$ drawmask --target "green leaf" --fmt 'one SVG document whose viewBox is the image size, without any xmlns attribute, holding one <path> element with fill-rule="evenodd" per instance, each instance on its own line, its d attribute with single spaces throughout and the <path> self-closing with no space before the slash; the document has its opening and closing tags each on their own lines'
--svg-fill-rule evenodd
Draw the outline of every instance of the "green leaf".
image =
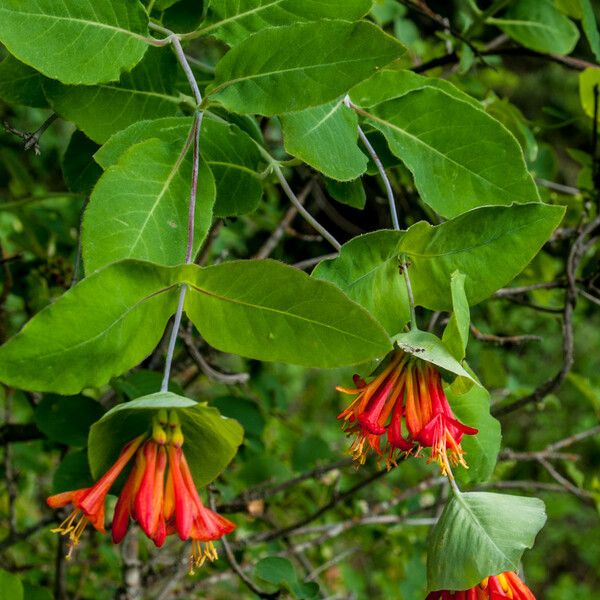
<svg viewBox="0 0 600 600">
<path fill-rule="evenodd" d="M 216 409 L 169 392 L 158 392 L 114 407 L 99 421 L 91 428 L 88 444 L 88 456 L 93 476 L 97 479 L 108 470 L 117 458 L 123 446 L 128 442 L 142 433 L 151 431 L 152 419 L 161 408 L 177 411 L 185 440 L 183 449 L 197 488 L 204 487 L 218 476 L 234 457 L 238 447 L 243 442 L 243 431 L 237 421 L 223 417 Z"/>
<path fill-rule="evenodd" d="M 48 589 L 37 586 L 32 585 L 27 582 L 23 582 L 24 592 L 26 600 L 52 600 L 53 597 Z M 15 600 L 14 598 L 10 600 Z"/>
<path fill-rule="evenodd" d="M 373 0 L 304 0 L 300 2 L 296 0 L 212 0 L 209 5 L 206 19 L 199 33 L 212 35 L 231 45 L 238 43 L 252 34 L 269 27 L 287 25 L 297 22 L 316 21 L 323 19 L 341 19 L 349 21 L 358 20 L 368 12 Z"/>
<path fill-rule="evenodd" d="M 156 268 L 152 265 L 132 261 L 113 265 L 86 278 L 29 321 L 20 332 L 0 348 L 0 382 L 22 389 L 70 394 L 79 393 L 83 388 L 104 385 L 110 378 L 135 366 L 153 350 L 161 337 L 166 323 L 175 310 L 179 293 L 173 285 L 173 270 Z"/>
<path fill-rule="evenodd" d="M 138 0 L 118 1 L 108 0 L 35 0 L 0 0 L 0 40 L 16 58 L 36 69 L 48 77 L 59 80 L 66 84 L 82 84 L 86 85 L 117 80 L 122 72 L 132 69 L 142 58 L 148 46 L 145 41 L 148 19 L 144 8 Z"/>
<path fill-rule="evenodd" d="M 581 104 L 585 112 L 589 117 L 593 118 L 594 116 L 595 97 L 594 88 L 598 87 L 598 101 L 600 104 L 600 68 L 588 68 L 579 74 L 579 87 Z"/>
<path fill-rule="evenodd" d="M 460 376 L 474 381 L 473 377 L 452 355 L 441 340 L 431 333 L 414 329 L 408 332 L 399 334 L 393 337 L 393 341 L 400 349 L 421 359 L 436 365 L 445 370 Z"/>
<path fill-rule="evenodd" d="M 256 565 L 254 571 L 254 576 L 278 588 L 283 587 L 291 593 L 293 598 L 301 600 L 316 598 L 319 592 L 319 587 L 315 582 L 304 583 L 299 580 L 293 566 L 289 560 L 281 557 L 268 557 L 259 561 Z"/>
<path fill-rule="evenodd" d="M 104 412 L 99 403 L 85 396 L 67 396 L 45 395 L 35 409 L 34 417 L 37 427 L 51 440 L 64 444 L 74 446 L 85 446 L 87 441 L 89 427 L 101 417 Z"/>
<path fill-rule="evenodd" d="M 110 263 L 129 258 L 152 261 L 164 265 L 175 265 L 184 263 L 188 236 L 188 217 L 192 167 L 191 151 L 182 159 L 183 142 L 167 144 L 156 139 L 150 139 L 133 146 L 122 156 L 117 164 L 106 171 L 95 187 L 83 220 L 82 243 L 84 263 L 88 274 Z M 212 174 L 205 162 L 201 161 L 200 166 L 197 204 L 195 214 L 194 252 L 198 251 L 212 223 L 212 210 L 215 198 L 215 186 Z"/>
<path fill-rule="evenodd" d="M 102 174 L 102 170 L 94 159 L 94 153 L 99 149 L 98 145 L 81 132 L 76 130 L 72 135 L 62 160 L 62 171 L 68 188 L 73 192 L 81 193 L 86 195 L 90 194 L 94 186 Z"/>
<path fill-rule="evenodd" d="M 502 439 L 500 423 L 490 415 L 490 394 L 484 387 L 467 382 L 462 378 L 458 378 L 450 385 L 445 387 L 445 393 L 454 413 L 459 421 L 478 430 L 476 435 L 464 436 L 461 443 L 469 469 L 455 469 L 455 475 L 462 483 L 479 483 L 489 480 L 494 471 Z"/>
<path fill-rule="evenodd" d="M 134 371 L 126 374 L 111 381 L 111 386 L 117 391 L 124 395 L 127 399 L 132 400 L 142 396 L 149 395 L 160 389 L 164 373 L 157 371 L 152 371 L 145 369 L 137 369 Z M 175 380 L 171 379 L 168 391 L 181 395 L 185 393 L 180 385 Z"/>
<path fill-rule="evenodd" d="M 579 33 L 577 28 L 571 20 L 555 7 L 552 0 L 520 0 L 512 5 L 502 18 L 491 18 L 486 22 L 495 24 L 513 39 L 527 48 L 540 52 L 547 53 L 568 54 L 572 52 L 579 38 Z"/>
<path fill-rule="evenodd" d="M 582 13 L 582 26 L 587 38 L 589 45 L 597 60 L 600 61 L 600 34 L 591 0 L 578 0 Z"/>
<path fill-rule="evenodd" d="M 17 576 L 2 569 L 0 569 L 0 600 L 23 600 L 24 598 L 23 586 L 21 581 Z"/>
<path fill-rule="evenodd" d="M 208 99 L 219 103 L 232 112 L 271 115 L 296 111 L 326 103 L 347 92 L 351 87 L 403 54 L 404 50 L 402 45 L 373 24 L 365 22 L 323 21 L 262 30 L 233 47 L 217 65 L 214 84 L 208 91 Z"/>
<path fill-rule="evenodd" d="M 259 406 L 256 401 L 246 398 L 234 396 L 222 396 L 214 399 L 211 403 L 225 417 L 235 418 L 242 426 L 247 437 L 260 438 L 264 429 L 266 423 Z"/>
<path fill-rule="evenodd" d="M 537 188 L 526 167 L 522 151 L 515 137 L 498 122 L 483 111 L 434 88 L 423 88 L 406 94 L 399 98 L 381 104 L 363 113 L 371 124 L 384 134 L 393 153 L 401 159 L 413 173 L 415 184 L 423 200 L 444 217 L 452 217 L 483 205 L 504 205 L 533 202 L 539 199 Z"/>
<path fill-rule="evenodd" d="M 470 313 L 468 300 L 465 291 L 465 275 L 457 271 L 452 273 L 450 282 L 453 311 L 442 337 L 442 341 L 454 357 L 460 361 L 465 357 L 466 348 L 468 343 L 470 323 Z"/>
<path fill-rule="evenodd" d="M 355 112 L 347 107 L 341 99 L 335 102 L 298 112 L 286 114 L 281 117 L 285 149 L 290 154 L 300 159 L 327 176 L 340 181 L 348 181 L 358 178 L 366 171 L 368 160 L 358 147 L 358 118 Z"/>
<path fill-rule="evenodd" d="M 0 63 L 0 99 L 10 104 L 16 104 L 34 107 L 45 108 L 49 105 L 43 91 L 43 85 L 44 77 L 37 71 L 9 55 Z"/>
<path fill-rule="evenodd" d="M 454 496 L 447 504 L 429 539 L 427 575 L 428 573 L 428 590 L 462 590 L 471 588 L 487 576 L 510 570 L 517 571 L 524 549 L 532 547 L 537 534 L 547 520 L 543 503 L 540 499 L 490 493 L 470 492 Z"/>
<path fill-rule="evenodd" d="M 53 477 L 52 490 L 55 494 L 78 489 L 89 487 L 95 483 L 90 472 L 86 448 L 81 449 L 67 454 L 62 460 Z M 86 438 L 84 445 L 87 445 L 87 431 Z"/>
<path fill-rule="evenodd" d="M 471 96 L 458 88 L 447 80 L 434 77 L 428 77 L 406 70 L 396 70 L 387 68 L 379 71 L 350 90 L 350 96 L 353 103 L 366 108 L 400 97 L 414 90 L 430 87 L 438 89 L 457 99 L 468 103 L 478 109 L 482 109 L 481 103 Z"/>
<path fill-rule="evenodd" d="M 140 63 L 129 73 L 124 73 L 118 82 L 91 86 L 74 86 L 64 85 L 57 81 L 49 80 L 44 81 L 44 90 L 53 109 L 62 117 L 73 122 L 93 140 L 100 144 L 106 141 L 112 134 L 125 128 L 135 122 L 178 114 L 182 96 L 175 88 L 178 65 L 174 55 L 165 48 L 151 48 Z"/>
<path fill-rule="evenodd" d="M 203 269 L 193 266 L 181 267 L 190 289 L 186 297 L 185 311 L 207 342 L 219 350 L 261 360 L 286 362 L 305 366 L 325 368 L 360 363 L 386 354 L 391 348 L 389 338 L 379 324 L 362 308 L 351 301 L 333 285 L 310 278 L 300 271 L 271 260 L 247 260 L 225 263 Z"/>
<path fill-rule="evenodd" d="M 260 174 L 264 160 L 257 147 L 249 135 L 237 126 L 206 113 L 202 126 L 200 142 L 202 156 L 213 173 L 217 190 L 217 196 L 214 208 L 215 216 L 233 216 L 247 213 L 255 209 L 263 195 Z M 192 126 L 192 117 L 172 117 L 147 121 L 139 122 L 112 136 L 95 155 L 95 159 L 105 169 L 117 163 L 124 152 L 134 144 L 153 138 L 169 143 L 179 142 L 182 146 Z"/>
<path fill-rule="evenodd" d="M 326 179 L 325 182 L 326 189 L 332 198 L 341 203 L 360 210 L 364 209 L 366 202 L 366 193 L 363 185 L 361 179 L 357 179 L 353 181 L 345 182 L 338 181 L 331 179 Z"/>
<path fill-rule="evenodd" d="M 516 205 L 509 207 L 484 207 L 471 211 L 438 226 L 420 222 L 412 226 L 400 239 L 399 252 L 404 252 L 410 259 L 409 271 L 416 303 L 432 310 L 452 310 L 450 279 L 453 272 L 457 270 L 466 275 L 465 290 L 470 305 L 478 303 L 509 282 L 520 273 L 538 252 L 560 222 L 564 213 L 564 207 L 536 204 Z"/>
<path fill-rule="evenodd" d="M 340 254 L 336 259 L 321 262 L 312 273 L 312 277 L 334 283 L 350 298 L 362 306 L 381 323 L 388 333 L 393 335 L 399 332 L 410 319 L 410 311 L 404 278 L 401 273 L 398 246 L 400 235 L 396 232 L 383 230 L 356 237 L 342 247 Z"/>
</svg>

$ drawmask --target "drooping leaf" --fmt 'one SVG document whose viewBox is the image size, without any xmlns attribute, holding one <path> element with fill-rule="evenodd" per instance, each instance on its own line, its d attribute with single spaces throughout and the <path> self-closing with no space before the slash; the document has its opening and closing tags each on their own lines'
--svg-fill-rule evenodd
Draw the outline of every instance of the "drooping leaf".
<svg viewBox="0 0 600 600">
<path fill-rule="evenodd" d="M 444 79 L 423 76 L 408 70 L 396 70 L 387 68 L 379 71 L 350 90 L 350 96 L 353 103 L 366 108 L 400 97 L 412 91 L 426 87 L 432 87 L 440 90 L 457 99 L 468 103 L 481 110 L 482 106 L 477 100 L 448 81 Z"/>
<path fill-rule="evenodd" d="M 44 76 L 34 69 L 23 63 L 9 54 L 0 64 L 0 99 L 8 103 L 11 103 L 34 107 L 46 108 L 48 103 L 43 91 L 43 84 Z"/>
<path fill-rule="evenodd" d="M 207 114 L 203 121 L 200 140 L 201 154 L 213 173 L 217 190 L 217 196 L 214 208 L 215 216 L 233 216 L 250 212 L 256 208 L 262 196 L 262 187 L 259 173 L 262 169 L 264 161 L 257 147 L 248 134 L 237 126 Z M 184 143 L 192 125 L 192 117 L 172 117 L 147 121 L 139 122 L 112 136 L 95 155 L 96 160 L 106 169 L 117 162 L 126 150 L 137 143 L 154 137 L 168 143 Z"/>
<path fill-rule="evenodd" d="M 83 280 L 51 305 L 41 311 L 15 336 L 0 348 L 0 381 L 8 385 L 29 390 L 54 392 L 67 395 L 79 393 L 83 388 L 104 385 L 112 377 L 132 368 L 152 351 L 160 339 L 167 321 L 175 310 L 179 293 L 173 286 L 171 269 L 160 270 L 150 265 L 131 261 L 113 265 Z"/>
<path fill-rule="evenodd" d="M 488 19 L 488 23 L 496 24 L 508 35 L 522 45 L 533 50 L 546 53 L 569 54 L 574 48 L 579 38 L 579 32 L 575 25 L 569 18 L 556 8 L 552 0 L 520 0 L 511 5 L 502 18 L 494 18 Z"/>
<path fill-rule="evenodd" d="M 59 80 L 66 84 L 87 85 L 117 80 L 123 71 L 130 70 L 140 61 L 148 47 L 146 42 L 148 17 L 142 4 L 137 0 L 119 1 L 109 0 L 45 0 L 0 0 L 0 40 L 15 57 L 51 78 Z"/>
<path fill-rule="evenodd" d="M 339 256 L 318 265 L 313 276 L 334 283 L 378 318 L 391 334 L 397 333 L 408 320 L 404 288 L 393 288 L 402 285 L 397 272 L 398 258 L 403 252 L 409 259 L 409 272 L 416 304 L 434 310 L 451 311 L 453 307 L 450 280 L 456 269 L 465 275 L 465 292 L 470 305 L 478 303 L 512 280 L 534 257 L 562 219 L 564 208 L 537 203 L 507 207 L 484 207 L 471 211 L 437 226 L 433 226 L 425 222 L 418 222 L 406 231 L 381 231 L 354 238 L 343 246 Z"/>
<path fill-rule="evenodd" d="M 360 210 L 364 209 L 366 202 L 366 193 L 363 185 L 361 179 L 346 182 L 330 179 L 326 179 L 325 184 L 327 191 L 333 199 L 341 203 Z"/>
<path fill-rule="evenodd" d="M 163 48 L 151 48 L 140 63 L 129 73 L 124 73 L 118 82 L 89 86 L 64 85 L 54 80 L 45 80 L 44 90 L 53 109 L 65 119 L 72 121 L 94 141 L 101 144 L 113 134 L 138 121 L 176 115 L 180 112 L 181 95 L 175 88 L 178 65 L 173 53 Z"/>
<path fill-rule="evenodd" d="M 493 475 L 502 438 L 500 423 L 490 413 L 490 396 L 488 391 L 480 385 L 475 385 L 459 377 L 452 384 L 445 387 L 445 392 L 454 413 L 459 421 L 478 430 L 478 434 L 464 436 L 460 444 L 465 453 L 465 459 L 469 467 L 468 469 L 461 468 L 455 469 L 455 475 L 461 483 L 477 483 L 486 481 Z"/>
<path fill-rule="evenodd" d="M 73 192 L 78 192 L 86 195 L 90 194 L 94 186 L 102 174 L 102 170 L 94 159 L 94 154 L 100 147 L 81 132 L 76 130 L 72 135 L 62 160 L 62 169 L 64 178 L 68 188 Z"/>
<path fill-rule="evenodd" d="M 197 488 L 202 488 L 216 478 L 234 457 L 238 447 L 243 442 L 243 430 L 236 420 L 223 417 L 216 409 L 170 392 L 160 392 L 118 405 L 111 410 L 91 428 L 88 443 L 88 456 L 92 473 L 96 479 L 107 471 L 117 458 L 123 446 L 134 438 L 146 432 L 151 433 L 152 419 L 160 409 L 175 410 L 179 417 L 184 438 L 183 450 L 191 471 Z"/>
<path fill-rule="evenodd" d="M 208 343 L 220 350 L 262 360 L 286 362 L 307 366 L 325 368 L 359 363 L 386 354 L 391 348 L 389 338 L 379 324 L 362 308 L 351 301 L 333 285 L 310 278 L 302 272 L 271 260 L 226 262 L 203 270 L 192 266 L 182 267 L 189 289 L 184 310 Z"/>
<path fill-rule="evenodd" d="M 327 103 L 345 93 L 351 87 L 403 54 L 404 47 L 373 24 L 365 22 L 352 23 L 332 20 L 273 28 L 260 31 L 231 49 L 217 65 L 214 84 L 208 91 L 208 99 L 221 104 L 230 111 L 241 113 L 256 113 L 268 116 L 295 111 Z"/>
<path fill-rule="evenodd" d="M 423 200 L 444 217 L 452 217 L 482 205 L 508 205 L 515 202 L 522 203 L 534 202 L 539 199 L 537 188 L 526 167 L 522 151 L 516 139 L 498 122 L 483 111 L 444 92 L 430 87 L 409 92 L 401 97 L 373 107 L 366 114 L 370 123 L 384 134 L 392 150 L 407 166 L 413 174 L 416 186 Z"/>
<path fill-rule="evenodd" d="M 90 273 L 110 263 L 130 258 L 151 261 L 164 265 L 176 265 L 184 262 L 188 236 L 188 218 L 192 165 L 191 151 L 182 157 L 185 142 L 167 144 L 156 139 L 150 139 L 133 146 L 122 156 L 117 164 L 106 171 L 95 187 L 83 220 L 82 243 L 85 271 Z M 215 186 L 212 174 L 205 162 L 201 160 L 195 220 L 194 251 L 199 249 L 212 223 L 212 210 L 215 198 Z"/>
<path fill-rule="evenodd" d="M 441 340 L 431 333 L 415 329 L 410 330 L 412 331 L 398 334 L 392 338 L 394 342 L 400 348 L 406 352 L 426 361 L 436 365 L 445 370 L 470 380 L 474 380 L 472 376 L 452 355 L 448 349 Z"/>
<path fill-rule="evenodd" d="M 466 275 L 465 290 L 470 305 L 478 303 L 509 282 L 524 268 L 539 251 L 561 220 L 564 213 L 564 207 L 537 204 L 515 205 L 508 207 L 484 207 L 471 211 L 438 226 L 432 226 L 422 221 L 413 225 L 400 240 L 399 250 L 406 253 L 411 263 L 409 270 L 416 303 L 432 310 L 452 310 L 450 286 L 451 275 L 456 269 Z"/>
<path fill-rule="evenodd" d="M 209 5 L 206 19 L 199 33 L 212 35 L 231 45 L 238 43 L 252 34 L 269 27 L 287 25 L 298 22 L 317 21 L 324 19 L 341 19 L 349 21 L 358 20 L 368 12 L 373 0 L 304 0 L 300 3 L 296 0 L 213 0 Z"/>
<path fill-rule="evenodd" d="M 366 170 L 368 159 L 358 146 L 358 116 L 344 104 L 341 99 L 332 103 L 298 112 L 286 114 L 281 117 L 285 149 L 290 154 L 297 157 L 327 176 L 340 181 L 348 181 L 360 177 Z"/>
<path fill-rule="evenodd" d="M 311 274 L 315 278 L 332 282 L 353 300 L 368 310 L 391 335 L 398 333 L 410 319 L 410 311 L 405 282 L 401 272 L 398 248 L 399 236 L 397 232 L 384 230 L 358 236 L 343 246 L 339 256 L 332 260 L 321 262 Z"/>
<path fill-rule="evenodd" d="M 470 313 L 468 300 L 465 291 L 465 275 L 456 270 L 451 276 L 450 284 L 452 301 L 452 313 L 442 336 L 442 340 L 453 356 L 460 361 L 464 358 L 468 341 L 470 324 Z"/>
<path fill-rule="evenodd" d="M 61 396 L 50 394 L 44 396 L 39 404 L 35 407 L 34 417 L 37 427 L 50 439 L 57 442 L 73 446 L 85 446 L 87 441 L 89 427 L 101 417 L 104 411 L 99 403 L 84 395 L 72 396 Z"/>
<path fill-rule="evenodd" d="M 521 557 L 526 548 L 531 548 L 537 534 L 546 521 L 544 503 L 539 499 L 491 493 L 469 492 L 454 496 L 447 504 L 429 539 L 427 575 L 429 590 L 461 590 L 471 588 L 487 576 L 510 570 L 517 571 Z"/>
</svg>

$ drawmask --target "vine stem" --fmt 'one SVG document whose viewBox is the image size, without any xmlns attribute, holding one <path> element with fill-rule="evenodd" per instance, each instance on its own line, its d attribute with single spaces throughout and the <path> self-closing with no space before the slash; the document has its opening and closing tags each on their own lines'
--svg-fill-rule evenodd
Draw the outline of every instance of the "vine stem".
<svg viewBox="0 0 600 600">
<path fill-rule="evenodd" d="M 193 252 L 195 232 L 195 217 L 199 171 L 200 151 L 200 136 L 204 113 L 200 108 L 202 101 L 202 96 L 186 56 L 177 35 L 172 31 L 154 23 L 150 23 L 149 27 L 155 31 L 165 34 L 166 38 L 162 40 L 153 40 L 153 44 L 158 46 L 171 45 L 191 87 L 197 105 L 195 113 L 193 126 L 185 146 L 180 157 L 182 161 L 193 139 L 193 153 L 192 176 L 189 203 L 187 244 L 185 258 L 185 264 L 191 264 L 193 260 Z M 182 318 L 184 304 L 188 286 L 184 284 L 181 288 L 168 345 L 163 378 L 160 391 L 165 393 L 168 389 L 176 341 L 178 336 Z"/>
<path fill-rule="evenodd" d="M 375 164 L 384 184 L 388 200 L 390 212 L 394 229 L 399 232 L 400 227 L 393 188 L 385 170 L 384 166 L 376 151 L 359 124 L 358 129 L 359 137 Z M 406 286 L 411 318 L 411 329 L 417 329 L 417 325 L 413 290 L 408 271 L 408 264 L 406 260 L 406 256 L 402 253 L 401 260 L 401 268 L 404 278 Z M 344 104 L 349 108 L 356 112 L 360 112 L 357 106 L 352 103 L 348 94 L 344 99 Z"/>
</svg>

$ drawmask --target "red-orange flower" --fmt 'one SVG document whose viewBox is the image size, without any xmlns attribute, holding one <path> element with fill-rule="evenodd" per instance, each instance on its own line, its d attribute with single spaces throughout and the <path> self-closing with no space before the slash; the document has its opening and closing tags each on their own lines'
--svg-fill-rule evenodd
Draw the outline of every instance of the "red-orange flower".
<svg viewBox="0 0 600 600">
<path fill-rule="evenodd" d="M 154 423 L 152 435 L 148 440 L 146 435 L 140 436 L 125 446 L 117 462 L 97 484 L 91 488 L 57 495 L 48 499 L 48 504 L 53 507 L 60 507 L 72 502 L 76 511 L 55 531 L 70 536 L 71 547 L 76 545 L 88 521 L 104 533 L 104 500 L 110 488 L 129 460 L 135 455 L 134 463 L 116 503 L 112 527 L 112 540 L 117 544 L 125 537 L 131 519 L 137 521 L 144 533 L 160 548 L 167 536 L 176 533 L 183 540 L 191 539 L 193 543 L 190 561 L 190 571 L 202 565 L 206 559 L 214 560 L 218 557 L 213 542 L 236 528 L 234 524 L 203 505 L 198 494 L 182 448 L 184 439 L 176 413 L 172 411 L 168 419 L 164 410 L 161 415 Z"/>
<path fill-rule="evenodd" d="M 495 576 L 490 576 L 474 587 L 464 591 L 440 591 L 432 592 L 427 596 L 426 600 L 500 600 L 508 598 L 514 600 L 536 600 L 530 589 L 525 585 L 515 573 L 509 571 Z"/>
<path fill-rule="evenodd" d="M 475 435 L 477 430 L 462 424 L 455 417 L 444 393 L 439 372 L 435 366 L 398 349 L 392 353 L 368 385 L 359 375 L 354 375 L 355 389 L 336 388 L 345 393 L 357 395 L 356 399 L 337 417 L 345 421 L 344 428 L 347 433 L 355 436 L 350 452 L 359 463 L 363 464 L 371 449 L 381 456 L 385 456 L 388 467 L 395 463 L 397 457 L 422 448 L 431 448 L 431 459 L 439 463 L 442 471 L 446 473 L 446 461 L 466 466 L 460 444 L 464 434 Z"/>
<path fill-rule="evenodd" d="M 69 551 L 66 557 L 71 558 L 72 553 L 88 523 L 100 532 L 104 533 L 105 498 L 116 479 L 143 442 L 145 434 L 136 438 L 124 446 L 115 464 L 92 487 L 62 493 L 48 497 L 47 504 L 52 508 L 60 508 L 72 503 L 73 510 L 60 526 L 51 531 L 69 536 Z"/>
</svg>

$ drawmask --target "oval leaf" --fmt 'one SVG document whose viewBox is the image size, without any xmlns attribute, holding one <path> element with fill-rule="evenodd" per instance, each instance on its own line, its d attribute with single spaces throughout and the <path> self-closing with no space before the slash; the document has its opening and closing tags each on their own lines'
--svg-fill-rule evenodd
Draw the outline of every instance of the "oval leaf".
<svg viewBox="0 0 600 600">
<path fill-rule="evenodd" d="M 148 46 L 145 41 L 148 19 L 145 9 L 138 0 L 65 0 L 0 0 L 0 40 L 14 56 L 52 79 L 57 79 L 66 84 L 82 84 L 86 85 L 117 80 L 122 71 L 130 70 L 141 60 Z"/>
<path fill-rule="evenodd" d="M 537 188 L 526 167 L 522 151 L 515 137 L 497 121 L 488 115 L 484 111 L 432 87 L 426 87 L 408 93 L 399 98 L 384 103 L 363 112 L 371 124 L 385 135 L 393 153 L 401 159 L 413 173 L 415 184 L 424 201 L 443 216 L 449 218 L 483 205 L 509 205 L 513 203 L 530 203 L 539 199 Z"/>
<path fill-rule="evenodd" d="M 123 155 L 117 164 L 106 171 L 95 187 L 83 219 L 82 243 L 83 255 L 86 272 L 90 273 L 112 262 L 131 258 L 152 261 L 166 266 L 184 263 L 188 236 L 188 217 L 192 167 L 191 152 L 182 157 L 184 143 L 167 144 L 156 139 L 150 139 L 132 147 Z M 212 210 L 216 194 L 213 176 L 205 162 L 201 160 L 195 221 L 194 252 L 199 249 L 212 223 Z"/>
<path fill-rule="evenodd" d="M 305 366 L 326 368 L 359 363 L 385 355 L 391 348 L 390 340 L 380 325 L 362 308 L 350 300 L 333 285 L 312 279 L 298 270 L 270 260 L 247 260 L 227 263 L 203 269 L 193 266 L 181 267 L 190 289 L 186 297 L 185 311 L 207 342 L 220 350 L 262 360 L 286 362 Z"/>
<path fill-rule="evenodd" d="M 132 368 L 154 349 L 161 337 L 167 321 L 175 311 L 179 293 L 172 283 L 173 270 L 157 268 L 151 265 L 132 261 L 113 265 L 85 279 L 29 321 L 20 332 L 0 348 L 0 381 L 8 385 L 29 390 L 74 394 L 86 387 L 103 385 L 112 377 Z"/>
<path fill-rule="evenodd" d="M 214 84 L 209 91 L 208 99 L 219 103 L 232 112 L 272 115 L 300 110 L 329 102 L 343 94 L 354 85 L 403 54 L 405 47 L 373 24 L 365 22 L 322 21 L 317 23 L 299 24 L 262 30 L 235 46 L 217 65 Z"/>
<path fill-rule="evenodd" d="M 340 181 L 354 180 L 366 171 L 368 160 L 358 147 L 358 116 L 339 99 L 333 103 L 281 116 L 285 148 L 288 153 L 295 156 L 327 176 Z"/>
<path fill-rule="evenodd" d="M 398 333 L 410 319 L 410 310 L 404 278 L 400 272 L 400 264 L 398 248 L 399 238 L 398 232 L 383 230 L 356 237 L 342 247 L 340 254 L 336 259 L 321 262 L 312 273 L 312 277 L 333 283 L 343 291 L 346 295 L 369 311 L 391 335 Z"/>
<path fill-rule="evenodd" d="M 536 536 L 546 521 L 544 503 L 539 499 L 491 493 L 469 492 L 454 496 L 446 506 L 430 537 L 427 563 L 428 583 L 429 590 L 464 590 L 472 587 L 488 576 L 510 570 L 517 571 L 524 549 L 532 547 Z"/>
<path fill-rule="evenodd" d="M 106 472 L 117 458 L 123 446 L 137 436 L 147 431 L 151 431 L 152 419 L 159 409 L 175 409 L 180 419 L 182 431 L 185 439 L 183 449 L 197 487 L 203 487 L 216 478 L 235 456 L 238 446 L 243 442 L 243 430 L 236 420 L 223 417 L 216 409 L 170 392 L 159 392 L 114 407 L 99 421 L 91 428 L 88 443 L 88 456 L 92 473 L 96 479 Z"/>
</svg>

